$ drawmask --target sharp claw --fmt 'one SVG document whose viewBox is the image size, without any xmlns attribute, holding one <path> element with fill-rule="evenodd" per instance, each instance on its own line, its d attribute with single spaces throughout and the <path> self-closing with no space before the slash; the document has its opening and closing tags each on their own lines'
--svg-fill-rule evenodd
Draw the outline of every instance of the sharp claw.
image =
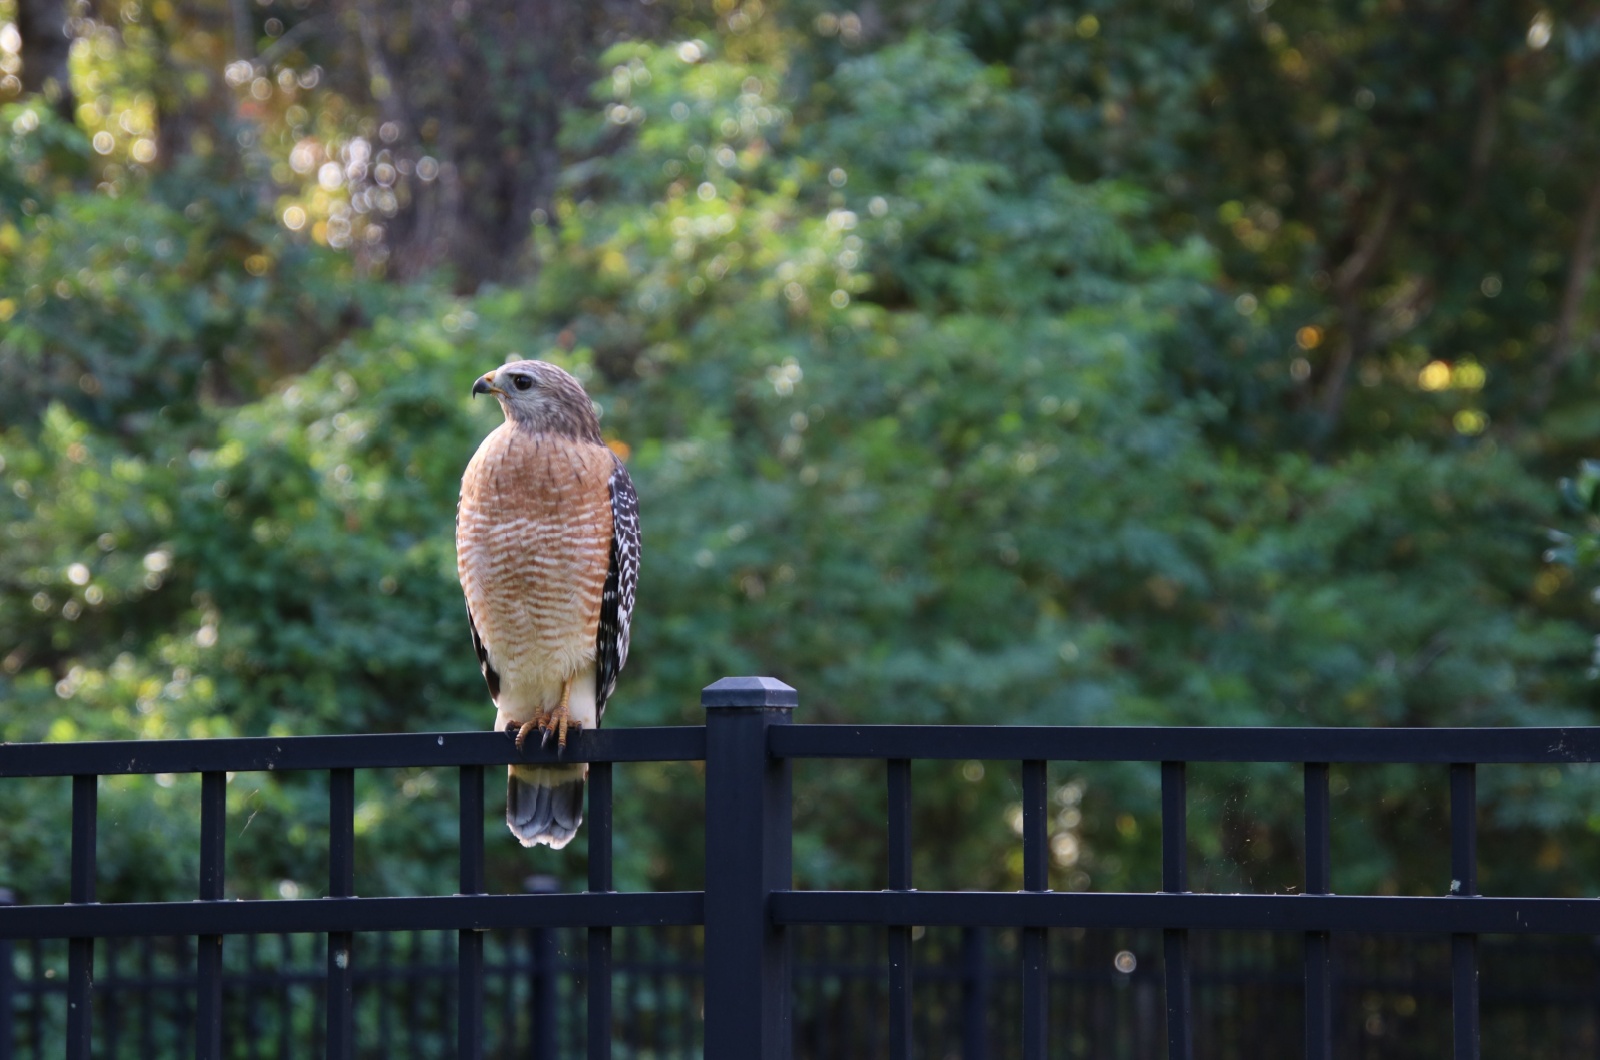
<svg viewBox="0 0 1600 1060">
<path fill-rule="evenodd" d="M 521 725 L 517 730 L 515 738 L 515 747 L 520 753 L 523 749 L 528 732 L 533 728 L 535 723 L 531 721 Z"/>
<path fill-rule="evenodd" d="M 543 728 L 540 744 L 541 748 L 547 747 L 554 728 Z"/>
</svg>

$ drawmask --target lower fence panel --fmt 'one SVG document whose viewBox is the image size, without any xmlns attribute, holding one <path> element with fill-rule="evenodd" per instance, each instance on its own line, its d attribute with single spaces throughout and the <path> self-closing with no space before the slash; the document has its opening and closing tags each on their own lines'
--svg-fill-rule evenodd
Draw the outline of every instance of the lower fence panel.
<svg viewBox="0 0 1600 1060">
<path fill-rule="evenodd" d="M 1050 1056 L 1088 1060 L 1155 1060 L 1166 1053 L 1159 931 L 1051 930 L 1049 958 Z M 1451 943 L 1447 936 L 1334 935 L 1334 1055 L 1365 1060 L 1428 1060 L 1451 1053 Z M 912 1055 L 927 1060 L 1018 1060 L 1023 1054 L 1023 988 L 1019 929 L 915 928 Z M 1484 1056 L 1535 1055 L 1552 1060 L 1593 1058 L 1600 1043 L 1600 945 L 1590 938 L 1487 937 L 1482 940 L 1482 1027 Z M 1299 935 L 1197 931 L 1192 934 L 1195 1057 L 1205 1060 L 1299 1055 L 1302 1048 L 1303 957 Z M 586 931 L 579 929 L 484 932 L 486 1058 L 578 1058 L 586 1053 Z M 456 1053 L 457 932 L 420 931 L 357 935 L 353 973 L 358 1056 L 443 1059 Z M 319 1055 L 324 1046 L 326 935 L 233 936 L 224 949 L 223 1054 L 236 1060 L 273 1060 Z M 887 1055 L 889 979 L 885 931 L 879 927 L 801 927 L 793 928 L 795 1057 L 814 1060 Z M 94 1055 L 114 1060 L 191 1056 L 196 1015 L 196 952 L 193 938 L 108 939 L 96 950 Z M 703 1046 L 703 930 L 696 927 L 617 928 L 613 960 L 612 1011 L 613 1057 L 659 1060 L 700 1057 Z M 0 1060 L 44 1060 L 65 1054 L 68 945 L 64 940 L 16 943 L 11 954 L 9 1041 L 0 1041 Z"/>
</svg>

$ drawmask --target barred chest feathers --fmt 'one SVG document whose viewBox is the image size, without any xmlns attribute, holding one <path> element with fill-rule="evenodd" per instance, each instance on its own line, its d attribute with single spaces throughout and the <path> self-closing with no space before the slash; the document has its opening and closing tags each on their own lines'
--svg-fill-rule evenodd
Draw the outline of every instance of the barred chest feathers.
<svg viewBox="0 0 1600 1060">
<path fill-rule="evenodd" d="M 483 440 L 464 475 L 457 527 L 458 573 L 481 639 L 500 680 L 497 727 L 513 722 L 520 724 L 557 705 L 566 680 L 576 677 L 571 704 L 573 721 L 588 729 L 596 725 L 594 686 L 596 638 L 614 528 L 609 484 L 615 462 L 607 447 L 557 434 L 535 433 L 507 421 Z"/>
</svg>

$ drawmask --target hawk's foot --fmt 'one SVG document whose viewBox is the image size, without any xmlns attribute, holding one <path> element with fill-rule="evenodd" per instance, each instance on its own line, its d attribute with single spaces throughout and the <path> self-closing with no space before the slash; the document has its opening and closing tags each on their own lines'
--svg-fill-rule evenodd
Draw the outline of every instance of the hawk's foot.
<svg viewBox="0 0 1600 1060">
<path fill-rule="evenodd" d="M 539 721 L 543 734 L 541 745 L 547 745 L 552 732 L 557 734 L 558 749 L 565 749 L 569 728 L 572 724 L 569 707 L 572 683 L 570 679 L 564 684 L 560 701 L 557 707 Z"/>
<path fill-rule="evenodd" d="M 515 745 L 517 750 L 521 752 L 528 734 L 536 727 L 540 727 L 540 723 L 535 720 L 531 720 L 518 726 L 512 723 L 516 728 Z"/>
</svg>

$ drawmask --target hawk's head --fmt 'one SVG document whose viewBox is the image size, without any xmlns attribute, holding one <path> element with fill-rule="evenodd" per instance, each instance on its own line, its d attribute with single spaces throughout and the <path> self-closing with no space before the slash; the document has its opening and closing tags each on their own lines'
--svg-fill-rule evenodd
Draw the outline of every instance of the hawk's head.
<svg viewBox="0 0 1600 1060">
<path fill-rule="evenodd" d="M 601 442 L 598 419 L 594 405 L 577 379 L 557 366 L 539 360 L 518 360 L 504 365 L 480 377 L 473 385 L 473 396 L 488 393 L 497 397 L 508 420 L 519 426 L 535 432 L 560 434 L 597 443 Z"/>
</svg>

